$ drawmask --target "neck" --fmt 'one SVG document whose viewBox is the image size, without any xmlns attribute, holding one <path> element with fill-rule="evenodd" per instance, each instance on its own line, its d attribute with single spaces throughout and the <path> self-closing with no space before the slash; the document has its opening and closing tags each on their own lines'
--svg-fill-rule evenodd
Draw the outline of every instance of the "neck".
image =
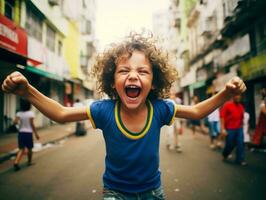
<svg viewBox="0 0 266 200">
<path fill-rule="evenodd" d="M 129 116 L 136 116 L 140 114 L 144 111 L 146 111 L 147 107 L 146 103 L 141 104 L 140 106 L 134 109 L 130 109 L 127 107 L 121 102 L 120 101 L 121 105 L 120 108 L 123 113 Z"/>
</svg>

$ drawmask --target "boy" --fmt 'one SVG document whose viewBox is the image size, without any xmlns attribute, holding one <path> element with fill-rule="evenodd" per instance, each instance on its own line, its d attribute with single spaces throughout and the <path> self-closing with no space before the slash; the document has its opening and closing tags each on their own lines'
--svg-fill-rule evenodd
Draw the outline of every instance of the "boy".
<svg viewBox="0 0 266 200">
<path fill-rule="evenodd" d="M 164 125 L 168 125 L 172 123 L 175 117 L 191 119 L 200 119 L 207 115 L 221 105 L 233 95 L 244 92 L 246 88 L 242 80 L 235 78 L 231 80 L 221 92 L 209 99 L 193 106 L 176 105 L 171 101 L 161 99 L 168 96 L 172 83 L 176 80 L 177 74 L 176 69 L 169 64 L 168 57 L 160 49 L 156 47 L 152 37 L 145 38 L 137 34 L 133 34 L 124 41 L 118 44 L 114 44 L 106 51 L 97 57 L 93 72 L 94 76 L 98 79 L 98 90 L 107 94 L 111 99 L 94 102 L 85 108 L 74 108 L 64 107 L 58 103 L 38 92 L 35 88 L 30 85 L 24 76 L 17 72 L 13 73 L 6 78 L 1 88 L 6 92 L 10 92 L 25 97 L 38 109 L 48 117 L 57 122 L 66 122 L 84 120 L 89 118 L 94 128 L 98 128 L 102 130 L 106 145 L 106 168 L 103 177 L 104 188 L 103 199 L 164 199 L 164 194 L 161 185 L 159 166 L 159 148 L 160 128 Z"/>
<path fill-rule="evenodd" d="M 30 110 L 31 106 L 30 102 L 21 99 L 20 104 L 20 110 L 16 115 L 16 117 L 14 121 L 14 124 L 19 124 L 18 143 L 19 150 L 17 153 L 16 158 L 14 162 L 14 170 L 16 171 L 20 170 L 20 168 L 19 164 L 21 159 L 22 159 L 23 155 L 27 148 L 28 163 L 27 163 L 29 167 L 32 163 L 32 158 L 33 138 L 33 133 L 38 141 L 39 140 L 39 136 L 37 133 L 34 123 L 34 113 Z"/>
</svg>

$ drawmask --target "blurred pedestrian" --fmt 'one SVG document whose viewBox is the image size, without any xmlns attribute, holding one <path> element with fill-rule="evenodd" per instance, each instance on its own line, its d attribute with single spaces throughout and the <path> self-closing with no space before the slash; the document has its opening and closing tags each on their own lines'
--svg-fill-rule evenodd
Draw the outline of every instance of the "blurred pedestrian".
<svg viewBox="0 0 266 200">
<path fill-rule="evenodd" d="M 250 116 L 248 112 L 246 111 L 244 112 L 243 125 L 244 141 L 245 146 L 248 147 L 249 143 L 250 145 L 250 141 L 249 126 L 249 122 Z"/>
<path fill-rule="evenodd" d="M 103 199 L 133 199 L 146 200 L 165 199 L 163 189 L 161 185 L 161 173 L 159 169 L 159 156 L 160 130 L 163 125 L 171 125 L 175 117 L 199 119 L 206 116 L 222 104 L 235 93 L 241 93 L 245 91 L 246 87 L 242 80 L 237 77 L 234 78 L 227 83 L 224 89 L 213 97 L 194 106 L 175 105 L 172 101 L 162 99 L 168 96 L 172 83 L 176 80 L 177 76 L 176 67 L 170 65 L 168 58 L 162 51 L 162 49 L 156 47 L 152 36 L 148 37 L 133 33 L 121 43 L 114 44 L 106 51 L 97 57 L 96 63 L 94 66 L 93 75 L 97 78 L 100 91 L 106 93 L 110 99 L 96 101 L 86 107 L 81 108 L 65 107 L 45 96 L 32 86 L 22 74 L 15 72 L 9 75 L 4 81 L 2 88 L 5 92 L 11 92 L 25 97 L 31 101 L 35 106 L 38 109 L 48 117 L 59 122 L 65 122 L 89 119 L 94 127 L 102 130 L 106 145 L 105 170 L 103 177 L 104 186 L 103 193 Z"/>
<path fill-rule="evenodd" d="M 167 136 L 167 143 L 166 147 L 170 150 L 170 149 L 174 149 L 175 151 L 179 153 L 183 151 L 182 150 L 179 140 L 179 135 L 183 134 L 182 133 L 182 124 L 181 119 L 175 118 L 172 126 L 165 126 L 163 127 L 163 131 L 166 132 Z M 178 105 L 182 104 L 182 101 L 175 92 L 171 91 L 170 94 L 170 98 L 173 102 L 174 104 Z"/>
<path fill-rule="evenodd" d="M 180 139 L 179 141 L 180 135 L 184 134 L 183 133 L 183 124 L 182 119 L 178 118 L 175 118 L 174 125 L 173 124 L 174 128 L 174 147 L 176 151 L 176 152 L 180 153 L 182 152 L 182 148 L 181 146 Z M 172 99 L 174 100 L 176 105 L 179 106 L 177 105 L 182 105 L 182 100 L 178 95 L 178 93 L 176 93 L 172 95 Z"/>
<path fill-rule="evenodd" d="M 216 110 L 215 110 L 207 117 L 209 130 L 210 144 L 210 148 L 213 149 L 217 147 L 220 147 L 219 139 L 220 131 L 220 115 L 218 107 Z"/>
<path fill-rule="evenodd" d="M 226 161 L 233 150 L 236 146 L 236 163 L 244 166 L 244 165 L 248 164 L 245 161 L 245 155 L 244 140 L 243 129 L 244 107 L 241 103 L 241 95 L 235 95 L 232 101 L 229 101 L 225 103 L 221 110 L 221 134 L 225 135 L 226 137 L 225 142 L 225 146 L 222 154 L 225 161 Z"/>
<path fill-rule="evenodd" d="M 258 122 L 255 129 L 255 133 L 253 134 L 252 141 L 254 147 L 260 147 L 262 143 L 263 136 L 266 136 L 266 95 L 264 96 L 263 97 L 263 101 L 261 105 L 260 106 L 260 112 L 258 120 Z"/>
<path fill-rule="evenodd" d="M 86 135 L 87 132 L 85 126 L 85 122 L 83 121 L 77 121 L 76 124 L 75 131 L 75 135 L 80 136 L 82 136 Z M 77 98 L 74 103 L 73 106 L 73 107 L 78 108 L 80 108 L 84 107 L 83 103 L 79 101 L 81 100 L 78 98 Z"/>
<path fill-rule="evenodd" d="M 27 164 L 29 167 L 32 163 L 32 157 L 33 151 L 32 153 L 33 143 L 33 133 L 38 141 L 39 140 L 39 136 L 37 133 L 34 122 L 34 113 L 29 109 L 31 109 L 31 105 L 29 101 L 21 99 L 20 104 L 20 110 L 21 111 L 17 112 L 16 117 L 14 121 L 14 124 L 19 124 L 18 142 L 18 146 L 19 150 L 17 153 L 14 163 L 14 170 L 16 171 L 20 170 L 20 168 L 19 164 L 23 156 L 27 149 L 27 151 L 28 160 Z"/>
<path fill-rule="evenodd" d="M 199 128 L 202 133 L 204 133 L 203 129 L 202 125 L 203 127 L 201 120 L 199 119 L 194 119 L 190 120 L 192 132 L 193 136 L 195 136 L 197 127 Z M 194 95 L 192 98 L 192 102 L 191 105 L 193 106 L 199 103 L 200 101 L 198 96 Z"/>
</svg>

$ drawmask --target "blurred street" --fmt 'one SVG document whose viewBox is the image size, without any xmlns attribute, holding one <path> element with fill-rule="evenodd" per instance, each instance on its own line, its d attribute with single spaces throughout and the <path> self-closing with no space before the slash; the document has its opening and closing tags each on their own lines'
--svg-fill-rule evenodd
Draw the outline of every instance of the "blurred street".
<svg viewBox="0 0 266 200">
<path fill-rule="evenodd" d="M 34 165 L 29 167 L 23 161 L 21 170 L 17 172 L 13 171 L 11 160 L 4 162 L 0 172 L 0 190 L 1 198 L 10 200 L 17 199 L 23 200 L 44 199 L 101 199 L 102 195 L 102 174 L 104 170 L 104 161 L 105 147 L 102 135 L 99 131 L 89 129 L 87 135 L 82 137 L 73 136 L 54 144 L 49 148 L 45 149 L 34 154 Z M 166 199 L 172 200 L 176 199 L 187 200 L 205 199 L 228 200 L 239 199 L 243 200 L 247 199 L 261 199 L 265 196 L 266 168 L 266 154 L 261 152 L 252 152 L 246 151 L 248 166 L 239 166 L 232 163 L 223 163 L 220 152 L 209 148 L 209 137 L 198 133 L 195 138 L 191 135 L 191 130 L 185 129 L 184 134 L 180 138 L 183 150 L 183 153 L 178 153 L 173 150 L 166 149 L 166 134 L 162 132 L 161 139 L 161 164 L 162 180 L 166 195 Z M 59 134 L 54 131 L 54 135 Z"/>
<path fill-rule="evenodd" d="M 0 86 L 4 83 L 0 93 L 0 200 L 21 200 L 102 199 L 102 177 L 105 166 L 105 142 L 101 133 L 97 130 L 93 130 L 90 123 L 81 123 L 77 126 L 73 123 L 58 124 L 52 121 L 66 122 L 90 118 L 94 120 L 103 119 L 101 115 L 91 113 L 90 103 L 107 98 L 121 99 L 119 88 L 129 97 L 130 102 L 140 99 L 143 106 L 145 97 L 150 98 L 152 93 L 162 86 L 162 95 L 155 98 L 170 97 L 178 104 L 193 106 L 219 93 L 208 106 L 212 107 L 219 102 L 220 107 L 211 113 L 205 112 L 205 118 L 200 121 L 206 104 L 199 109 L 184 108 L 185 112 L 181 108 L 180 116 L 188 118 L 187 124 L 193 129 L 208 126 L 212 131 L 212 145 L 208 134 L 197 133 L 194 137 L 191 130 L 176 124 L 176 130 L 184 132 L 180 137 L 182 152 L 167 149 L 167 135 L 164 129 L 161 134 L 160 151 L 160 163 L 162 182 L 167 200 L 254 200 L 266 199 L 266 46 L 266 0 L 154 0 L 146 1 L 138 0 L 130 1 L 118 0 L 114 1 L 104 0 L 0 0 Z M 142 106 L 131 110 L 122 104 L 121 109 L 127 108 L 121 115 L 114 112 L 115 120 L 121 120 L 117 126 L 124 127 L 124 112 L 130 116 L 125 118 L 125 130 L 129 127 L 131 137 L 139 139 L 149 131 L 154 132 L 150 127 L 153 110 Z M 247 161 L 247 166 L 235 165 L 235 151 L 232 160 L 226 162 L 222 161 L 222 149 L 212 149 L 219 134 L 225 133 L 224 127 L 227 131 L 238 130 L 238 144 L 248 144 L 243 157 L 243 148 L 239 148 L 239 163 L 243 164 Z M 31 132 L 36 128 L 40 137 L 39 141 L 34 140 L 33 166 L 27 166 L 26 156 L 18 166 L 19 157 L 14 162 L 18 147 L 17 132 Z M 246 90 L 235 104 L 231 104 L 231 111 L 222 104 L 231 95 L 224 90 L 235 77 L 239 77 L 246 86 Z M 119 41 L 129 40 L 134 37 L 146 38 L 149 47 L 146 52 L 145 48 L 119 51 L 114 49 L 122 47 Z M 43 95 L 59 103 L 63 108 L 40 95 L 34 95 L 29 92 L 31 88 L 24 85 L 18 85 L 11 75 L 16 71 L 20 72 L 27 80 L 29 84 Z M 125 73 L 138 72 L 134 82 L 116 80 L 119 66 L 126 67 Z M 119 153 L 138 158 L 135 149 L 139 150 L 141 157 L 145 151 L 134 147 L 127 153 L 119 145 L 109 145 L 116 150 L 115 158 L 123 158 Z M 129 64 L 120 64 L 120 61 L 130 60 L 136 52 L 145 55 L 145 63 L 133 65 Z M 155 166 L 147 159 L 145 164 L 141 161 L 137 167 L 130 165 L 130 169 L 137 171 L 142 168 L 149 172 L 146 167 Z M 141 130 L 137 111 L 148 112 L 145 126 Z M 29 111 L 26 127 L 22 127 L 21 111 Z M 34 105 L 30 110 L 21 108 L 25 97 Z M 174 66 L 178 73 L 178 80 L 171 79 L 170 65 Z M 225 113 L 229 113 L 225 118 L 235 126 L 224 126 Z M 149 149 L 146 144 L 141 146 L 153 153 L 152 147 L 159 147 L 152 144 Z M 147 82 L 142 80 L 142 72 L 150 77 Z M 172 83 L 171 88 L 163 86 L 164 82 Z M 18 169 L 21 165 L 21 170 L 14 172 L 13 162 Z M 126 168 L 126 181 L 131 182 Z M 244 131 L 244 139 L 239 133 L 242 127 Z M 31 150 L 32 144 L 31 137 L 28 145 Z M 106 124 L 114 122 L 109 117 Z M 111 89 L 116 96 L 108 94 Z M 131 118 L 137 119 L 131 125 Z M 97 105 L 94 112 L 99 114 Z M 234 118 L 227 117 L 233 112 Z M 152 68 L 145 72 L 145 67 Z M 98 93 L 104 91 L 103 97 Z M 132 76 L 122 76 L 128 79 Z M 176 106 L 175 113 L 179 112 Z M 134 144 L 134 140 L 129 143 Z"/>
</svg>

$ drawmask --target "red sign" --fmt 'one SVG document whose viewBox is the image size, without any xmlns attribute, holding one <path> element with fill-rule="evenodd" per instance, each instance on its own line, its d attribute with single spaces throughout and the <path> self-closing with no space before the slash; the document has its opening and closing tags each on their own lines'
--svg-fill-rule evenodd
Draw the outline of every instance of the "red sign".
<svg viewBox="0 0 266 200">
<path fill-rule="evenodd" d="M 0 46 L 7 49 L 22 55 L 27 56 L 27 34 L 24 29 L 23 29 L 15 24 L 15 23 L 4 16 L 2 15 L 0 15 Z"/>
</svg>

